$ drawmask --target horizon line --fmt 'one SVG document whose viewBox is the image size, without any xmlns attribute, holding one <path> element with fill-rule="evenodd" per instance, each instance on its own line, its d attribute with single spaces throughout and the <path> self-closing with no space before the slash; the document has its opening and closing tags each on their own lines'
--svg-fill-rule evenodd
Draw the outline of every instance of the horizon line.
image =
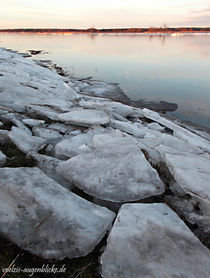
<svg viewBox="0 0 210 278">
<path fill-rule="evenodd" d="M 192 31 L 197 31 L 201 30 L 210 31 L 210 26 L 179 26 L 174 27 L 164 26 L 158 27 L 153 26 L 149 27 L 119 27 L 105 28 L 107 27 L 99 28 L 92 27 L 88 28 L 72 28 L 42 27 L 37 28 L 31 27 L 24 27 L 10 28 L 6 28 L 0 29 L 1 33 L 3 31 L 52 31 L 57 32 L 55 31 L 79 32 L 90 32 L 95 33 L 93 32 L 110 31 L 131 31 L 135 32 L 142 31 L 153 31 L 151 30 L 172 31 L 174 30 L 179 31 L 183 31 L 187 30 Z"/>
</svg>

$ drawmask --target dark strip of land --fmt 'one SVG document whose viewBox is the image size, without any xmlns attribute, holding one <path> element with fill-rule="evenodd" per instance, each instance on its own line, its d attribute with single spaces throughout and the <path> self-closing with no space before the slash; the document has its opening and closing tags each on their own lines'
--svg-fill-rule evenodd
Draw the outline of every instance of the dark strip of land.
<svg viewBox="0 0 210 278">
<path fill-rule="evenodd" d="M 149 27 L 151 28 L 123 28 L 103 29 L 97 29 L 93 28 L 83 29 L 72 29 L 46 28 L 42 28 L 36 29 L 32 28 L 8 29 L 0 29 L 0 32 L 22 32 L 43 33 L 175 33 L 196 32 L 210 32 L 210 27 L 173 27 L 175 28 L 163 27 L 158 28 L 154 27 Z"/>
</svg>

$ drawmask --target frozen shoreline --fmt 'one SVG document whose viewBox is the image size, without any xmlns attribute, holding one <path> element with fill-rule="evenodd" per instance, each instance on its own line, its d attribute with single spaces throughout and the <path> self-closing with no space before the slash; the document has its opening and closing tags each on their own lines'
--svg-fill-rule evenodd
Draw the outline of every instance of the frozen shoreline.
<svg viewBox="0 0 210 278">
<path fill-rule="evenodd" d="M 210 143 L 208 134 L 195 129 L 191 131 L 161 116 L 156 112 L 146 109 L 135 108 L 106 98 L 113 94 L 121 94 L 120 88 L 115 84 L 87 79 L 81 81 L 68 77 L 58 75 L 56 71 L 40 66 L 16 53 L 0 48 L 0 186 L 1 190 L 0 223 L 0 233 L 14 242 L 21 248 L 46 259 L 56 259 L 81 257 L 91 252 L 109 230 L 112 229 L 106 250 L 112 257 L 112 241 L 118 227 L 117 220 L 112 228 L 112 222 L 120 207 L 125 203 L 124 210 L 129 214 L 132 209 L 130 202 L 136 202 L 136 209 L 142 212 L 151 210 L 151 225 L 144 223 L 146 230 L 151 231 L 153 225 L 159 225 L 157 241 L 164 241 L 165 248 L 171 248 L 165 239 L 168 229 L 155 218 L 156 203 L 167 203 L 156 207 L 165 213 L 169 213 L 166 223 L 180 227 L 179 239 L 168 236 L 177 245 L 180 239 L 183 243 L 183 249 L 177 249 L 178 255 L 191 258 L 180 267 L 180 273 L 192 263 L 197 264 L 201 255 L 205 258 L 210 257 L 209 250 L 199 242 L 195 235 L 207 246 L 210 246 L 208 235 L 210 231 L 210 172 L 209 165 Z M 5 145 L 15 146 L 26 157 L 32 159 L 35 164 L 31 167 L 13 167 L 11 158 L 4 152 Z M 48 239 L 43 245 L 41 230 L 35 234 L 31 227 L 50 214 L 54 215 L 42 227 Z M 209 266 L 204 259 L 202 267 L 189 270 L 189 275 L 207 277 Z M 102 259 L 102 265 L 105 277 L 110 277 L 109 263 Z M 167 267 L 169 261 L 165 258 L 161 266 L 173 277 L 175 270 Z M 137 239 L 127 227 L 124 233 L 129 242 Z M 137 215 L 131 224 L 134 230 L 141 222 Z M 192 252 L 185 234 L 186 232 L 194 243 Z M 181 219 L 175 220 L 172 210 L 185 220 L 187 227 Z M 133 261 L 145 251 L 137 248 Z M 125 254 L 116 246 L 117 253 L 123 258 Z M 85 193 L 81 198 L 75 194 L 78 190 Z M 145 245 L 152 243 L 149 236 L 145 238 Z M 59 234 L 55 236 L 54 227 L 59 226 Z M 156 264 L 159 257 L 153 256 L 152 264 Z M 26 238 L 31 238 L 31 244 L 25 245 Z M 170 252 L 170 259 L 176 262 L 174 254 Z M 144 274 L 155 272 L 153 267 Z M 118 217 L 124 217 L 121 208 Z M 71 210 L 66 209 L 71 202 Z M 112 271 L 116 271 L 117 262 Z M 145 257 L 146 262 L 152 257 Z M 132 266 L 128 273 L 132 273 Z M 88 195 L 88 201 L 84 199 Z M 68 227 L 69 233 L 65 233 Z"/>
</svg>

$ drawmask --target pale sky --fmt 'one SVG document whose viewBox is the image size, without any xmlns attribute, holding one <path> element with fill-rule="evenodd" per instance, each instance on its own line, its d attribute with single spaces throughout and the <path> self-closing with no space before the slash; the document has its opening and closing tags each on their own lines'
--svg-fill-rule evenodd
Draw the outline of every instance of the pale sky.
<svg viewBox="0 0 210 278">
<path fill-rule="evenodd" d="M 210 0 L 0 0 L 0 29 L 7 28 L 74 28 L 86 28 L 93 27 L 97 28 L 126 27 L 152 27 L 150 26 L 160 27 L 165 23 L 169 26 L 210 26 Z"/>
</svg>

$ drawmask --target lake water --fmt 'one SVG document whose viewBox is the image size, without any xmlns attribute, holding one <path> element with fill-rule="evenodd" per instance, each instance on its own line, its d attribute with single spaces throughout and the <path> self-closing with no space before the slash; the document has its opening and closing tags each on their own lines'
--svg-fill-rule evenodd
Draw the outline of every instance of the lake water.
<svg viewBox="0 0 210 278">
<path fill-rule="evenodd" d="M 189 121 L 203 126 L 210 127 L 210 35 L 206 34 L 196 35 L 187 35 L 178 37 L 167 35 L 156 35 L 100 34 L 96 35 L 86 34 L 18 34 L 0 33 L 0 46 L 15 49 L 13 50 L 24 51 L 31 49 L 42 49 L 49 53 L 35 56 L 33 57 L 37 59 L 49 59 L 66 69 L 72 75 L 76 77 L 86 77 L 91 76 L 95 79 L 114 82 L 118 82 L 126 95 L 132 100 L 152 100 L 172 102 L 178 104 L 178 109 L 171 114 L 181 119 Z"/>
</svg>

